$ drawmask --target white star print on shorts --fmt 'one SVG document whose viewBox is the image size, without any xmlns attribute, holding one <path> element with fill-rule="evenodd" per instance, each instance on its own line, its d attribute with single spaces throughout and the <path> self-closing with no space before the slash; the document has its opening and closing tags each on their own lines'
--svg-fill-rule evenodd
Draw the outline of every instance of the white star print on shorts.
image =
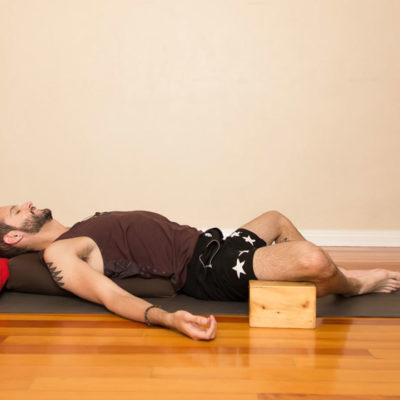
<svg viewBox="0 0 400 400">
<path fill-rule="evenodd" d="M 254 246 L 254 242 L 257 240 L 253 239 L 248 235 L 249 236 L 243 237 L 244 240 Z"/>
<path fill-rule="evenodd" d="M 245 275 L 246 275 L 246 273 L 243 269 L 243 267 L 245 263 L 245 261 L 243 261 L 241 262 L 238 257 L 236 264 L 232 269 L 236 271 L 237 273 L 238 279 L 240 279 L 240 275 L 241 273 Z"/>
</svg>

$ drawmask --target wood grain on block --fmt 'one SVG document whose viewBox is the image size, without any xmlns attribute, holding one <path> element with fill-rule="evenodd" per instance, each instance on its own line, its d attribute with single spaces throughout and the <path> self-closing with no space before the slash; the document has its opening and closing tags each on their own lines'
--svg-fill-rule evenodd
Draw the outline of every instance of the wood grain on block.
<svg viewBox="0 0 400 400">
<path fill-rule="evenodd" d="M 269 327 L 292 328 L 315 328 L 316 324 L 316 288 L 314 284 L 309 282 L 266 281 L 261 281 L 255 280 L 250 282 L 249 317 L 249 322 L 251 327 Z"/>
</svg>

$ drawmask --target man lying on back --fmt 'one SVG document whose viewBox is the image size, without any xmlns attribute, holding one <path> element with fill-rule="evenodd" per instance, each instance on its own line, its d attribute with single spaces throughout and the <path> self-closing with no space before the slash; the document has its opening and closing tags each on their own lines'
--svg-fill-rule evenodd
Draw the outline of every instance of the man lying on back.
<svg viewBox="0 0 400 400">
<path fill-rule="evenodd" d="M 267 212 L 243 226 L 224 239 L 220 230 L 216 228 L 203 232 L 186 225 L 179 225 L 158 214 L 144 211 L 96 213 L 92 218 L 79 222 L 69 229 L 54 219 L 49 209 L 37 209 L 30 201 L 22 205 L 0 207 L 0 256 L 9 258 L 29 251 L 39 251 L 54 280 L 58 285 L 80 297 L 103 305 L 112 312 L 129 319 L 174 329 L 194 339 L 210 340 L 216 336 L 216 322 L 213 316 L 207 317 L 197 316 L 185 311 L 169 313 L 123 290 L 109 278 L 138 276 L 146 278 L 161 277 L 169 278 L 175 290 L 200 299 L 231 301 L 245 301 L 248 297 L 248 283 L 250 279 L 301 281 L 315 282 L 318 297 L 334 293 L 350 296 L 374 292 L 390 293 L 400 288 L 400 273 L 381 269 L 366 271 L 350 271 L 337 267 L 328 255 L 320 248 L 307 241 L 287 218 L 275 211 Z"/>
</svg>

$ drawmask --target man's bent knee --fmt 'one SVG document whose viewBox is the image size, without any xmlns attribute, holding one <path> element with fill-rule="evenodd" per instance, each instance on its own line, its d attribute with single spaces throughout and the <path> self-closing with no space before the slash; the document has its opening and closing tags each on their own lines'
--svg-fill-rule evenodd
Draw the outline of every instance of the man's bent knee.
<svg viewBox="0 0 400 400">
<path fill-rule="evenodd" d="M 329 279 L 335 272 L 335 268 L 321 248 L 309 242 L 304 242 L 302 250 L 300 256 L 300 262 L 307 276 L 313 279 Z"/>
<path fill-rule="evenodd" d="M 272 210 L 264 213 L 263 216 L 264 218 L 268 219 L 268 221 L 273 223 L 277 225 L 277 226 L 281 226 L 287 223 L 288 219 L 288 218 L 278 211 L 274 210 Z"/>
<path fill-rule="evenodd" d="M 277 219 L 286 219 L 286 218 L 283 214 L 278 211 L 274 210 L 272 210 L 264 213 L 264 215 L 276 218 Z"/>
</svg>

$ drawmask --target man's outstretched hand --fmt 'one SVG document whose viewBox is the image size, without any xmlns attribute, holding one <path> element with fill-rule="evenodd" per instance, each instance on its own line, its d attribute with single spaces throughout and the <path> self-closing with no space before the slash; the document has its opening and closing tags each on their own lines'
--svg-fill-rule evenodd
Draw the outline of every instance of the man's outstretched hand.
<svg viewBox="0 0 400 400">
<path fill-rule="evenodd" d="M 211 340 L 215 338 L 216 334 L 217 324 L 214 316 L 205 317 L 201 316 L 197 316 L 185 311 L 178 311 L 173 314 L 173 328 L 195 340 Z"/>
</svg>

